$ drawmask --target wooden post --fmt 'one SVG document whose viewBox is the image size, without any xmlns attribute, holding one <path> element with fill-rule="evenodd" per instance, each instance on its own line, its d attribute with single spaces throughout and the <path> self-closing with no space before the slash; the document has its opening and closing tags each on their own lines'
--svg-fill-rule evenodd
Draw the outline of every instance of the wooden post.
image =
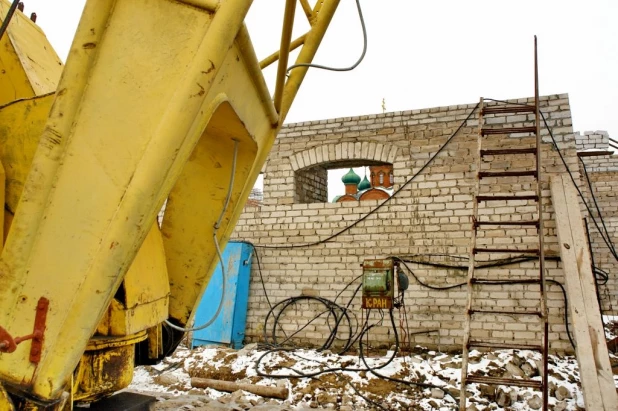
<svg viewBox="0 0 618 411">
<path fill-rule="evenodd" d="M 594 281 L 578 198 L 570 180 L 564 175 L 556 175 L 551 178 L 552 201 L 555 211 L 559 243 L 571 318 L 574 330 L 577 356 L 586 409 L 595 410 L 615 411 L 618 407 L 615 386 L 606 343 L 603 325 L 601 320 Z"/>
<path fill-rule="evenodd" d="M 232 392 L 240 390 L 246 391 L 264 397 L 271 397 L 286 400 L 289 394 L 287 387 L 272 387 L 250 384 L 236 383 L 227 381 L 199 378 L 195 377 L 191 379 L 191 386 L 198 388 L 211 388 L 219 391 Z"/>
</svg>

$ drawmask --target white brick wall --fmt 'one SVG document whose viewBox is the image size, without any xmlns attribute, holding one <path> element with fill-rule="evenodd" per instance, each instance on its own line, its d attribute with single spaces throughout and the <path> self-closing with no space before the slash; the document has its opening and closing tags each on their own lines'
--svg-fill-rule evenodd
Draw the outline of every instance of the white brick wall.
<svg viewBox="0 0 618 411">
<path fill-rule="evenodd" d="M 358 283 L 344 290 L 345 285 L 361 274 L 361 264 L 364 259 L 401 255 L 451 254 L 465 257 L 469 255 L 473 187 L 476 168 L 478 115 L 474 114 L 448 146 L 424 172 L 381 209 L 350 230 L 328 242 L 308 247 L 271 249 L 258 248 L 266 290 L 272 304 L 303 293 L 313 293 L 332 300 L 342 291 L 337 303 L 347 303 Z M 296 204 L 294 200 L 294 172 L 305 168 L 347 159 L 376 160 L 394 164 L 395 190 L 421 168 L 465 119 L 476 104 L 453 106 L 315 121 L 288 125 L 283 128 L 270 154 L 264 176 L 264 206 L 245 209 L 232 238 L 250 241 L 259 246 L 298 245 L 319 241 L 337 232 L 363 216 L 379 204 L 376 200 L 357 202 Z M 410 288 L 405 298 L 410 332 L 437 329 L 438 333 L 414 335 L 412 344 L 439 345 L 443 348 L 460 348 L 466 296 L 465 287 L 445 291 L 429 290 L 410 277 Z M 559 146 L 578 180 L 579 176 L 568 98 L 565 94 L 542 97 L 541 105 Z M 524 341 L 539 333 L 538 324 L 490 315 L 486 322 L 475 325 L 474 334 L 484 338 L 516 338 Z M 254 260 L 246 330 L 249 340 L 260 340 L 269 307 Z M 534 299 L 535 289 L 529 285 L 499 287 L 485 296 L 484 304 L 494 307 L 528 306 Z M 551 347 L 557 350 L 570 349 L 564 324 L 564 305 L 560 288 L 550 285 Z M 465 282 L 467 271 L 412 264 L 415 275 L 424 282 L 438 287 Z M 534 203 L 509 204 L 496 202 L 478 210 L 494 221 L 507 220 L 513 212 L 516 218 L 532 218 Z M 522 231 L 500 231 L 479 236 L 479 243 L 504 244 L 515 242 L 524 245 L 535 241 L 535 231 Z M 548 249 L 558 252 L 547 177 L 544 181 L 544 203 L 546 207 L 546 241 Z M 504 267 L 494 272 L 510 278 L 522 278 L 539 272 L 534 261 Z M 304 330 L 303 342 L 321 345 L 329 331 L 327 325 L 318 321 Z M 543 159 L 545 172 L 564 172 L 564 167 L 554 149 L 548 144 L 543 144 Z M 313 317 L 321 308 L 309 306 L 286 316 L 282 323 L 292 331 L 302 319 Z M 386 318 L 382 326 L 371 330 L 375 343 L 392 344 L 393 336 L 389 322 Z M 528 158 L 500 159 L 490 166 L 510 169 L 533 165 Z M 511 126 L 527 124 L 531 117 L 519 115 L 486 119 L 495 124 L 507 123 Z M 547 262 L 549 277 L 563 283 L 559 261 Z M 507 191 L 504 181 L 488 180 L 484 191 L 495 193 Z M 514 135 L 503 139 L 525 146 L 533 143 L 532 138 Z M 360 320 L 360 295 L 356 295 L 350 307 Z M 533 184 L 523 181 L 514 185 L 516 190 L 533 190 Z M 544 129 L 542 135 L 546 141 L 549 134 Z M 520 103 L 533 101 L 519 98 Z"/>
</svg>

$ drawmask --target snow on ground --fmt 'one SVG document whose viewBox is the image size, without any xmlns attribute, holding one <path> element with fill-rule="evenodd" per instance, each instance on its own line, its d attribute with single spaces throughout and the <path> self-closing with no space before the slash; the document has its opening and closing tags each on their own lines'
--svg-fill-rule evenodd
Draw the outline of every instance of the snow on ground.
<svg viewBox="0 0 618 411">
<path fill-rule="evenodd" d="M 170 358 L 158 365 L 137 367 L 130 390 L 158 395 L 162 403 L 156 409 L 173 409 L 163 404 L 171 398 L 176 398 L 175 410 L 183 396 L 191 397 L 192 405 L 185 409 L 292 409 L 325 408 L 345 410 L 379 409 L 396 410 L 454 410 L 458 408 L 461 356 L 440 353 L 419 348 L 406 355 L 390 351 L 383 355 L 369 355 L 365 364 L 359 355 L 341 355 L 313 350 L 270 351 L 251 345 L 238 351 L 222 347 L 200 347 L 193 350 L 181 348 Z M 517 350 L 506 350 L 495 353 L 482 353 L 475 351 L 470 352 L 470 372 L 479 375 L 502 376 L 506 368 L 509 376 L 539 379 L 540 355 L 531 351 Z M 578 410 L 584 407 L 575 356 L 549 356 L 550 390 L 550 410 Z M 538 410 L 540 393 L 526 388 L 472 384 L 470 388 L 470 410 Z M 276 387 L 286 387 L 290 390 L 287 400 L 264 399 L 254 394 L 239 392 L 232 394 L 214 390 L 192 388 L 191 377 L 197 377 Z M 199 398 L 204 408 L 195 405 L 195 398 Z"/>
</svg>

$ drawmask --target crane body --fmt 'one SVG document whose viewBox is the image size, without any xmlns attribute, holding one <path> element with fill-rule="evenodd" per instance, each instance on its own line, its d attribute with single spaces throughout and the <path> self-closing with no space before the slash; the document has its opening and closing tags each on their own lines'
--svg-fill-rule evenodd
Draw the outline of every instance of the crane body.
<svg viewBox="0 0 618 411">
<path fill-rule="evenodd" d="M 307 70 L 305 66 L 286 72 L 289 49 L 303 45 L 295 62 L 310 64 L 338 5 L 337 0 L 321 0 L 311 9 L 306 0 L 300 1 L 312 27 L 301 41 L 291 45 L 291 34 L 296 0 L 287 0 L 280 50 L 260 65 L 244 22 L 251 0 L 88 0 L 64 67 L 38 27 L 17 11 L 1 41 L 0 63 L 4 72 L 0 77 L 0 148 L 4 230 L 0 269 L 0 409 L 63 409 L 76 400 L 90 403 L 129 385 L 135 364 L 153 364 L 170 354 L 178 344 L 219 259 L 218 254 L 227 241 Z M 268 90 L 261 69 L 275 60 L 280 60 L 274 96 Z M 10 3 L 0 0 L 0 16 L 5 16 Z M 165 202 L 165 213 L 160 225 L 156 218 Z"/>
</svg>

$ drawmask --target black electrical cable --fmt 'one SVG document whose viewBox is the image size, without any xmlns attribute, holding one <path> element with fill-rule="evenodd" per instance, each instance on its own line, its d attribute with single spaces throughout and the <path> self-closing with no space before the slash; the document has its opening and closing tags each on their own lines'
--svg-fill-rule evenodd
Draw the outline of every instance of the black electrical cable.
<svg viewBox="0 0 618 411">
<path fill-rule="evenodd" d="M 417 386 L 423 388 L 434 388 L 442 390 L 446 395 L 451 396 L 456 402 L 456 400 L 448 391 L 441 387 L 431 384 L 397 379 L 379 374 L 377 371 L 386 367 L 394 360 L 399 350 L 399 339 L 395 323 L 392 308 L 389 312 L 392 326 L 394 331 L 395 339 L 395 348 L 392 355 L 383 363 L 377 366 L 371 367 L 367 364 L 366 360 L 363 354 L 362 336 L 378 324 L 373 324 L 370 326 L 365 327 L 359 338 L 359 348 L 360 356 L 365 368 L 332 367 L 313 372 L 308 373 L 297 370 L 291 367 L 287 367 L 295 374 L 269 374 L 264 372 L 260 369 L 260 365 L 264 358 L 273 353 L 278 352 L 288 352 L 291 350 L 284 348 L 274 348 L 265 352 L 256 361 L 256 373 L 260 376 L 270 378 L 312 378 L 326 373 L 347 371 L 348 372 L 370 372 L 379 377 L 385 379 L 395 382 L 401 383 L 412 386 Z"/>
<path fill-rule="evenodd" d="M 600 273 L 601 270 L 596 267 L 595 263 L 594 254 L 592 248 L 592 243 L 588 224 L 588 220 L 584 217 L 584 226 L 587 239 L 590 256 L 591 267 L 593 274 L 595 282 L 595 288 L 599 310 L 604 330 L 606 327 L 606 325 L 604 317 L 604 313 L 600 289 L 601 286 L 606 284 L 609 279 L 609 274 L 605 278 L 602 272 Z"/>
<path fill-rule="evenodd" d="M 612 239 L 609 233 L 603 217 L 594 192 L 593 186 L 588 173 L 586 165 L 581 156 L 579 159 L 582 165 L 582 170 L 583 168 L 585 178 L 595 207 L 599 218 L 601 222 L 604 232 L 608 239 Z M 616 252 L 615 247 L 614 249 L 614 255 Z M 614 246 L 610 241 L 612 247 Z"/>
<path fill-rule="evenodd" d="M 393 198 L 421 173 L 439 154 L 451 141 L 459 132 L 479 106 L 476 105 L 459 127 L 424 165 L 397 190 L 393 194 L 393 195 L 377 206 L 362 217 L 343 229 L 322 240 L 305 244 L 294 244 L 282 246 L 254 245 L 257 248 L 293 248 L 308 247 L 324 243 L 333 239 L 354 227 L 376 212 L 383 206 Z M 568 301 L 565 289 L 562 284 L 554 280 L 547 280 L 547 282 L 559 286 L 563 294 L 565 305 L 565 322 L 567 334 L 572 345 L 576 347 L 570 333 L 568 322 Z M 541 111 L 542 118 L 562 161 L 566 168 L 582 200 L 583 196 L 559 149 L 545 118 Z M 419 284 L 428 288 L 436 290 L 447 290 L 465 285 L 465 283 L 444 287 L 437 287 L 421 282 L 403 260 L 400 259 Z M 486 267 L 528 261 L 535 259 L 528 257 L 518 257 L 520 260 L 503 262 L 498 261 L 479 266 Z M 373 326 L 363 326 L 361 331 L 353 341 L 360 340 L 362 354 L 362 336 L 370 330 Z M 292 370 L 298 375 L 290 376 L 276 376 L 283 378 L 291 378 L 300 376 L 307 377 L 312 375 L 306 375 L 296 370 Z M 603 238 L 612 253 L 616 258 L 614 246 L 602 235 Z M 330 308 L 326 311 L 338 318 L 338 323 L 342 318 L 346 310 L 341 310 L 342 314 L 338 317 Z M 270 352 L 285 350 L 284 348 L 275 348 L 258 359 L 258 367 L 259 369 L 259 362 Z M 445 268 L 468 269 L 462 266 L 455 266 L 443 264 Z M 320 372 L 316 375 L 326 372 L 331 372 L 339 370 L 352 371 L 348 369 L 329 369 Z M 491 101 L 503 102 L 523 106 L 528 105 L 514 103 L 491 99 L 485 99 Z M 390 379 L 401 383 L 409 384 L 411 383 L 404 380 Z M 391 317 L 396 336 L 396 340 L 398 338 L 391 311 Z M 521 281 L 514 280 L 508 284 L 521 284 Z M 598 269 L 600 274 L 608 276 L 608 274 L 602 270 Z M 603 234 L 599 228 L 598 224 L 593 217 L 596 226 L 600 233 Z M 592 216 L 589 206 L 584 202 L 590 215 Z M 389 379 L 391 378 L 379 375 L 372 371 L 375 374 L 383 378 Z M 385 366 L 384 363 L 382 366 L 373 368 L 378 369 Z M 413 261 L 422 265 L 423 262 Z M 598 275 L 597 270 L 595 270 L 595 275 Z M 274 377 L 270 375 L 262 375 L 265 376 Z M 607 233 L 607 230 L 603 222 L 604 227 Z M 500 284 L 505 284 L 505 282 L 500 282 Z M 270 307 L 273 309 L 278 306 Z M 260 370 L 257 374 L 261 375 Z M 463 259 L 466 257 L 458 257 Z M 425 262 L 429 265 L 433 264 Z M 337 329 L 337 326 L 332 329 Z M 340 292 L 337 297 L 342 293 Z M 434 387 L 441 389 L 440 387 Z"/>
<path fill-rule="evenodd" d="M 289 352 L 293 350 L 282 347 L 276 347 L 267 351 L 256 360 L 256 369 L 257 375 L 264 377 L 273 378 L 312 378 L 322 374 L 343 371 L 355 372 L 368 371 L 367 369 L 363 368 L 333 367 L 325 368 L 318 371 L 306 373 L 295 369 L 291 367 L 288 368 L 296 374 L 267 374 L 260 369 L 260 365 L 265 357 L 276 352 Z M 383 368 L 390 364 L 395 358 L 397 349 L 389 359 L 374 369 L 379 369 Z M 372 325 L 365 327 L 361 336 L 363 335 L 378 324 L 372 324 Z"/>
<path fill-rule="evenodd" d="M 389 312 L 392 326 L 394 331 L 395 343 L 395 348 L 394 353 L 390 360 L 385 364 L 383 364 L 378 367 L 370 367 L 367 363 L 363 351 L 363 346 L 362 337 L 359 341 L 359 352 L 361 360 L 369 372 L 379 377 L 393 382 L 402 383 L 408 385 L 417 386 L 423 388 L 436 388 L 442 390 L 447 395 L 451 397 L 457 403 L 457 399 L 451 395 L 449 391 L 442 387 L 437 386 L 433 384 L 409 381 L 391 377 L 380 374 L 376 370 L 383 368 L 395 357 L 399 350 L 399 338 L 393 315 L 393 311 L 392 308 Z"/>
<path fill-rule="evenodd" d="M 572 346 L 575 350 L 576 345 L 571 335 L 568 318 L 568 300 L 565 288 L 561 283 L 555 280 L 546 279 L 546 282 L 556 285 L 561 289 L 563 296 L 565 307 L 564 321 L 567 335 Z M 440 291 L 447 290 L 468 285 L 464 282 L 444 287 L 436 287 L 423 282 L 417 277 L 411 268 L 407 265 L 407 261 L 395 256 L 392 257 L 401 262 L 420 285 L 427 288 Z M 520 280 L 514 280 L 512 281 L 504 281 L 496 282 L 495 285 L 514 284 L 525 284 Z M 505 262 L 504 265 L 513 264 L 510 262 Z M 484 284 L 492 284 L 489 282 L 484 282 Z M 466 271 L 467 267 L 465 267 Z"/>
<path fill-rule="evenodd" d="M 539 113 L 550 136 L 553 144 L 570 178 L 573 185 L 577 191 L 579 196 L 594 224 L 599 234 L 605 243 L 613 257 L 618 261 L 618 254 L 609 234 L 595 196 L 593 190 L 592 184 L 587 171 L 586 165 L 582 158 L 579 158 L 585 175 L 592 199 L 594 203 L 600 220 L 605 231 L 602 231 L 587 202 L 561 152 L 550 128 L 543 112 L 539 109 Z M 609 279 L 609 273 L 594 266 L 594 262 L 592 268 L 597 284 L 605 285 Z M 527 107 L 533 107 L 528 105 L 493 99 L 486 99 L 491 101 Z M 600 297 L 598 297 L 600 307 L 601 305 Z M 568 336 L 574 346 L 570 335 Z M 590 245 L 590 237 L 588 240 Z M 592 259 L 592 251 L 591 256 Z"/>
<path fill-rule="evenodd" d="M 375 213 L 394 198 L 406 187 L 420 175 L 450 143 L 464 126 L 480 105 L 477 103 L 467 116 L 453 133 L 445 142 L 430 158 L 426 163 L 421 166 L 419 170 L 398 188 L 393 194 L 363 216 L 339 231 L 321 240 L 309 243 L 299 244 L 277 245 L 254 245 L 258 248 L 271 249 L 284 249 L 309 247 L 325 243 L 348 231 Z"/>
<path fill-rule="evenodd" d="M 595 281 L 600 285 L 606 285 L 609 279 L 609 273 L 606 271 L 595 266 L 594 268 L 593 266 L 593 270 L 595 277 Z"/>
<path fill-rule="evenodd" d="M 0 27 L 0 40 L 1 40 L 4 34 L 7 29 L 10 22 L 11 21 L 15 11 L 17 9 L 18 5 L 21 0 L 13 0 L 13 1 L 7 13 L 1 26 Z"/>
<path fill-rule="evenodd" d="M 599 233 L 603 239 L 613 257 L 618 261 L 618 255 L 612 242 L 610 238 L 606 238 L 603 233 L 598 224 L 584 196 L 576 182 L 574 177 L 563 156 L 559 148 L 551 130 L 548 124 L 542 111 L 539 111 L 545 125 L 549 133 L 555 148 L 558 153 L 560 158 L 568 173 L 572 182 L 589 214 L 597 229 Z M 595 195 L 592 192 L 591 195 Z"/>
<path fill-rule="evenodd" d="M 512 257 L 505 259 L 498 259 L 476 264 L 475 268 L 488 268 L 497 267 L 505 265 L 538 260 L 538 257 L 534 257 L 522 255 L 520 256 Z M 441 262 L 435 262 L 423 260 L 414 260 L 410 257 L 424 256 L 416 254 L 411 256 L 399 256 L 399 258 L 406 262 L 429 266 L 439 268 L 452 269 L 464 271 L 468 270 L 468 265 L 458 265 Z M 560 261 L 560 257 L 556 256 L 549 256 L 544 258 L 547 260 L 553 260 Z M 458 257 L 463 260 L 469 260 L 469 257 L 461 257 L 453 255 L 452 257 Z"/>
<path fill-rule="evenodd" d="M 353 389 L 356 394 L 368 403 L 373 405 L 382 410 L 388 411 L 388 409 L 384 407 L 380 404 L 370 399 L 361 393 L 351 382 L 352 381 L 347 381 L 348 385 Z"/>
<path fill-rule="evenodd" d="M 340 315 L 337 319 L 334 327 L 332 328 L 326 343 L 329 346 L 333 344 L 336 337 L 338 328 L 340 323 L 343 318 L 343 315 Z M 358 285 L 358 286 L 352 296 L 348 301 L 347 305 L 345 307 L 345 311 L 341 314 L 348 312 L 350 306 L 356 295 L 361 288 L 362 287 L 362 283 Z M 348 342 L 341 352 L 341 353 L 345 353 L 349 349 L 352 344 L 352 338 L 349 337 Z M 350 337 L 353 335 L 351 328 L 350 329 Z M 347 318 L 349 322 L 349 317 L 347 317 Z M 334 299 L 336 300 L 338 296 Z"/>
<path fill-rule="evenodd" d="M 363 276 L 356 277 L 345 286 L 337 295 L 333 301 L 328 300 L 320 297 L 311 297 L 307 296 L 293 297 L 283 300 L 278 303 L 270 309 L 266 316 L 263 329 L 265 345 L 270 347 L 283 345 L 317 319 L 325 314 L 335 315 L 336 320 L 334 327 L 327 321 L 330 331 L 326 341 L 319 350 L 325 350 L 330 348 L 335 340 L 343 340 L 337 337 L 341 321 L 345 318 L 348 324 L 349 331 L 347 341 L 339 354 L 346 353 L 355 342 L 358 334 L 358 320 L 355 313 L 348 309 L 362 285 L 361 284 L 356 288 L 345 307 L 336 304 L 336 300 L 341 296 L 343 292 L 355 282 Z M 279 319 L 284 311 L 290 306 L 300 301 L 307 301 L 315 300 L 325 305 L 326 309 L 316 315 L 304 325 L 289 336 L 284 332 L 286 339 L 282 342 L 278 342 L 276 336 L 276 331 L 277 325 L 283 332 L 283 328 L 279 323 Z M 269 330 L 268 323 L 272 314 L 273 317 L 272 336 L 269 340 L 268 334 Z M 355 325 L 352 331 L 352 323 L 350 315 L 351 314 Z M 276 309 L 280 309 L 276 315 L 274 313 Z M 335 312 L 340 312 L 340 315 L 336 315 Z"/>
<path fill-rule="evenodd" d="M 256 258 L 261 284 L 270 310 L 268 316 L 274 309 L 274 308 L 270 300 L 266 289 L 261 266 L 261 263 L 258 251 L 252 242 L 245 240 L 240 240 L 236 243 L 242 243 L 250 245 L 254 248 L 254 254 Z M 342 312 L 342 315 L 338 317 L 335 327 L 331 329 L 331 333 L 328 339 L 332 338 L 336 339 L 339 324 L 344 316 Z M 338 293 L 333 301 L 334 304 L 336 301 L 349 286 L 362 277 L 362 274 L 351 281 Z M 308 322 L 301 330 L 297 330 L 293 335 L 288 336 L 283 327 L 279 326 L 279 328 L 288 341 L 290 339 L 300 331 L 310 324 Z M 358 331 L 358 324 L 355 312 L 351 312 L 355 320 L 356 327 L 353 333 L 355 335 Z M 343 353 L 347 351 L 354 342 L 348 342 L 342 352 Z M 350 305 L 354 297 L 359 290 L 357 289 L 352 297 L 347 304 L 346 309 Z M 317 315 L 321 316 L 324 312 Z M 326 323 L 331 327 L 330 326 L 330 322 Z M 265 326 L 263 330 L 267 330 Z M 354 341 L 351 338 L 350 341 Z M 270 345 L 267 342 L 266 345 Z"/>
<path fill-rule="evenodd" d="M 326 341 L 319 350 L 324 350 L 329 349 L 335 339 L 334 337 L 338 332 L 341 321 L 344 317 L 348 324 L 348 341 L 345 345 L 346 350 L 350 346 L 354 333 L 352 326 L 348 308 L 351 302 L 360 288 L 360 285 L 345 308 L 329 300 L 320 297 L 304 296 L 292 297 L 281 301 L 274 306 L 268 313 L 264 322 L 264 341 L 269 345 L 276 347 L 286 343 L 290 339 L 297 334 L 322 315 L 329 312 L 333 314 L 337 320 L 335 326 L 331 328 L 331 332 Z M 327 309 L 315 316 L 306 324 L 287 338 L 281 343 L 277 342 L 276 331 L 277 325 L 281 316 L 285 310 L 293 304 L 297 303 L 300 301 L 314 301 L 322 303 Z M 272 331 L 270 339 L 268 337 L 268 321 L 273 315 L 273 322 Z M 279 308 L 278 312 L 275 316 L 274 311 Z M 342 313 L 337 317 L 336 312 Z"/>
<path fill-rule="evenodd" d="M 254 255 L 255 255 L 258 268 L 258 272 L 260 277 L 262 288 L 264 292 L 265 297 L 270 309 L 274 308 L 269 298 L 268 293 L 265 286 L 265 282 L 263 277 L 260 258 L 256 245 L 250 241 L 246 240 L 232 240 L 237 243 L 241 243 L 249 245 L 254 248 Z"/>
<path fill-rule="evenodd" d="M 289 73 L 293 69 L 301 67 L 316 68 L 325 70 L 341 72 L 350 71 L 354 69 L 361 63 L 365 56 L 367 49 L 367 32 L 361 6 L 359 0 L 356 0 L 356 4 L 361 25 L 363 37 L 363 49 L 361 55 L 357 61 L 352 65 L 348 67 L 340 68 L 331 67 L 323 65 L 312 63 L 299 63 L 288 67 L 286 72 Z"/>
</svg>

